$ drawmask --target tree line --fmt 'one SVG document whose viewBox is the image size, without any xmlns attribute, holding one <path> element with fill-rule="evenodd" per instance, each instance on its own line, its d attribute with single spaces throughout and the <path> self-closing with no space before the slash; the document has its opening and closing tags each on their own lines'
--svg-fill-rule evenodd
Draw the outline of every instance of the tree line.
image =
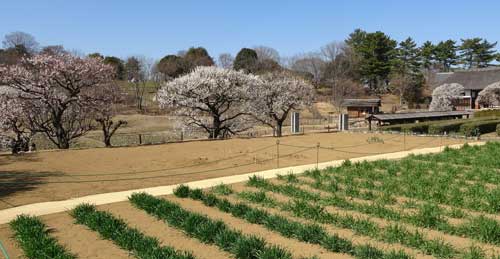
<svg viewBox="0 0 500 259">
<path fill-rule="evenodd" d="M 216 60 L 202 47 L 192 47 L 174 54 L 169 54 L 157 61 L 138 56 L 134 56 L 123 59 L 113 56 L 104 56 L 98 53 L 93 53 L 88 56 L 103 58 L 105 63 L 114 67 L 115 71 L 114 79 L 131 82 L 136 108 L 142 112 L 146 86 L 153 86 L 158 88 L 161 82 L 171 80 L 188 73 L 198 66 L 210 66 L 217 65 L 224 68 L 231 68 L 249 73 L 258 74 L 284 70 L 295 72 L 311 82 L 317 88 L 328 89 L 334 104 L 339 108 L 344 98 L 365 95 L 378 95 L 388 93 L 400 95 L 400 100 L 411 106 L 421 102 L 423 89 L 436 72 L 447 72 L 457 69 L 470 69 L 483 68 L 496 65 L 495 61 L 500 61 L 500 55 L 496 49 L 497 43 L 481 38 L 469 38 L 458 41 L 450 39 L 435 43 L 427 41 L 419 46 L 411 37 L 399 42 L 382 32 L 367 32 L 358 28 L 345 39 L 324 45 L 319 50 L 289 57 L 281 57 L 278 51 L 273 48 L 264 46 L 256 46 L 252 48 L 242 48 L 235 57 L 228 53 L 221 53 Z M 65 51 L 63 47 L 58 45 L 40 48 L 33 36 L 20 32 L 15 32 L 5 36 L 3 43 L 4 49 L 0 50 L 0 64 L 14 64 L 23 56 L 35 53 L 57 53 Z"/>
<path fill-rule="evenodd" d="M 496 44 L 480 38 L 464 39 L 459 46 L 453 39 L 436 43 L 426 42 L 419 47 L 411 37 L 399 43 L 382 32 L 368 32 L 357 29 L 346 40 L 325 45 L 317 51 L 286 58 L 280 56 L 278 51 L 270 47 L 262 46 L 241 49 L 234 58 L 231 54 L 223 53 L 215 61 L 203 47 L 192 47 L 174 55 L 170 54 L 157 61 L 138 56 L 131 56 L 123 60 L 113 56 L 104 56 L 99 53 L 84 55 L 70 51 L 59 45 L 41 47 L 32 35 L 21 32 L 11 33 L 5 36 L 0 54 L 0 131 L 0 135 L 11 140 L 13 151 L 24 149 L 34 134 L 43 134 L 59 148 L 69 148 L 72 142 L 97 127 L 102 128 L 104 144 L 110 146 L 112 136 L 126 121 L 114 121 L 118 106 L 126 96 L 117 82 L 126 82 L 133 90 L 133 99 L 138 112 L 143 110 L 146 90 L 153 88 L 160 107 L 172 109 L 183 120 L 185 129 L 200 128 L 206 131 L 209 138 L 222 138 L 241 132 L 258 123 L 272 127 L 276 136 L 281 136 L 283 123 L 290 111 L 309 105 L 315 93 L 329 88 L 334 105 L 339 106 L 344 98 L 362 95 L 375 95 L 387 93 L 397 93 L 409 104 L 418 103 L 430 72 L 478 68 L 493 66 L 499 55 L 494 49 Z"/>
</svg>

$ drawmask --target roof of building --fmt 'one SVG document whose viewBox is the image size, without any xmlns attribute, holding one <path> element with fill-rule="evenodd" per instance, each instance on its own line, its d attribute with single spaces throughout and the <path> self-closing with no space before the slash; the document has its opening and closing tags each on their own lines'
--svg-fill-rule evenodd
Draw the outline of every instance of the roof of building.
<svg viewBox="0 0 500 259">
<path fill-rule="evenodd" d="M 451 73 L 440 73 L 436 74 L 437 80 L 436 78 L 435 85 L 436 87 L 443 84 L 452 83 L 457 83 L 463 86 L 467 90 L 481 90 L 489 85 L 500 81 L 500 68 L 490 68 L 486 69 L 482 69 L 463 71 L 459 71 Z"/>
<path fill-rule="evenodd" d="M 431 118 L 446 117 L 457 116 L 470 115 L 473 113 L 470 111 L 436 111 L 432 112 L 424 112 L 404 113 L 382 114 L 373 114 L 367 117 L 377 120 L 382 121 L 398 120 L 421 119 Z"/>
<path fill-rule="evenodd" d="M 342 106 L 345 107 L 368 107 L 381 106 L 381 99 L 344 99 L 343 103 L 342 101 Z"/>
</svg>

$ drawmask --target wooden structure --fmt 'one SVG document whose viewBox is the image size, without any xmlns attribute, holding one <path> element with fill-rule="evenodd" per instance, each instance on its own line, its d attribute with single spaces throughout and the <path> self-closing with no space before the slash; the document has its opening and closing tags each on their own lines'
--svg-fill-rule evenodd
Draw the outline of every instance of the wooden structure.
<svg viewBox="0 0 500 259">
<path fill-rule="evenodd" d="M 500 82 L 500 67 L 477 69 L 461 71 L 441 73 L 437 73 L 431 83 L 434 88 L 446 84 L 456 83 L 462 85 L 465 91 L 463 98 L 454 101 L 453 105 L 456 110 L 467 108 L 468 109 L 477 109 L 481 108 L 477 101 L 478 93 L 488 86 L 495 83 Z"/>
<path fill-rule="evenodd" d="M 377 121 L 378 126 L 398 124 L 409 123 L 424 122 L 422 121 L 440 120 L 453 119 L 470 118 L 468 117 L 474 113 L 470 111 L 438 111 L 436 112 L 423 112 L 405 113 L 383 114 L 373 114 L 366 117 L 369 123 L 369 128 L 371 131 L 372 125 L 372 121 Z"/>
<path fill-rule="evenodd" d="M 346 99 L 342 102 L 341 106 L 346 108 L 348 114 L 350 118 L 361 118 L 366 117 L 366 115 L 379 113 L 379 111 L 381 104 L 381 100 L 379 99 Z"/>
</svg>

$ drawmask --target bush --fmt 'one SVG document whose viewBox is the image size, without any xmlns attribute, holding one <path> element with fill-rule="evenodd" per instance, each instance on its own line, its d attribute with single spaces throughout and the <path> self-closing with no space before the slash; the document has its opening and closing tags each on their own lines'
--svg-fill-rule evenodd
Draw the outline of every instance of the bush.
<svg viewBox="0 0 500 259">
<path fill-rule="evenodd" d="M 488 133 L 495 132 L 497 128 L 497 126 L 500 122 L 500 120 L 487 120 L 485 121 L 475 121 L 461 125 L 460 128 L 460 133 L 466 136 L 479 136 L 480 134 L 484 134 Z"/>
<path fill-rule="evenodd" d="M 500 135 L 500 124 L 498 124 L 496 128 L 496 132 L 499 137 Z"/>
<path fill-rule="evenodd" d="M 500 117 L 500 110 L 480 110 L 482 111 L 478 111 L 474 112 L 474 116 L 475 118 L 486 117 Z"/>
<path fill-rule="evenodd" d="M 460 126 L 464 124 L 465 123 L 470 122 L 470 120 L 456 120 L 452 121 L 449 121 L 440 123 L 436 123 L 429 126 L 428 134 L 432 134 L 436 134 L 434 135 L 442 134 L 445 132 L 449 133 L 452 132 L 458 132 L 460 128 Z"/>
<path fill-rule="evenodd" d="M 428 129 L 431 124 L 435 123 L 435 121 L 429 121 L 425 122 L 413 123 L 403 124 L 399 124 L 381 127 L 381 130 L 386 131 L 396 131 L 405 132 L 420 133 L 424 134 L 428 132 Z"/>
</svg>

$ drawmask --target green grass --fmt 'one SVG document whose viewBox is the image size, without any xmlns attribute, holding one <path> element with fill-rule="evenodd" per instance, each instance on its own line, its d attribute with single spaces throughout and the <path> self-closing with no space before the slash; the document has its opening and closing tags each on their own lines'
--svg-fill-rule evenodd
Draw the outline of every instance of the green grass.
<svg viewBox="0 0 500 259">
<path fill-rule="evenodd" d="M 270 245 L 262 238 L 250 235 L 245 235 L 240 232 L 232 230 L 222 221 L 213 220 L 203 215 L 185 210 L 175 203 L 143 193 L 135 193 L 129 199 L 134 206 L 141 209 L 174 227 L 182 230 L 190 236 L 208 244 L 213 244 L 232 254 L 239 259 L 269 259 L 273 258 L 280 259 L 291 259 L 292 257 L 288 251 L 280 247 Z M 191 195 L 189 188 L 185 186 L 181 186 L 174 192 L 181 197 L 187 197 Z M 199 197 L 199 193 L 192 195 L 193 197 Z"/>
<path fill-rule="evenodd" d="M 161 246 L 159 242 L 156 238 L 150 237 L 145 235 L 137 229 L 128 227 L 126 223 L 122 220 L 113 216 L 111 213 L 97 210 L 95 206 L 86 204 L 82 204 L 73 209 L 71 215 L 75 218 L 76 223 L 84 225 L 94 231 L 98 232 L 102 238 L 112 241 L 120 247 L 131 252 L 137 258 L 151 259 L 155 258 L 184 259 L 195 259 L 189 252 L 181 251 L 176 251 L 174 248 L 166 246 Z"/>
<path fill-rule="evenodd" d="M 21 215 L 9 223 L 10 226 L 14 233 L 14 238 L 22 249 L 26 257 L 32 259 L 72 259 L 77 257 L 60 245 L 54 237 L 50 236 L 49 231 L 46 226 L 39 218 L 26 215 Z"/>
</svg>

